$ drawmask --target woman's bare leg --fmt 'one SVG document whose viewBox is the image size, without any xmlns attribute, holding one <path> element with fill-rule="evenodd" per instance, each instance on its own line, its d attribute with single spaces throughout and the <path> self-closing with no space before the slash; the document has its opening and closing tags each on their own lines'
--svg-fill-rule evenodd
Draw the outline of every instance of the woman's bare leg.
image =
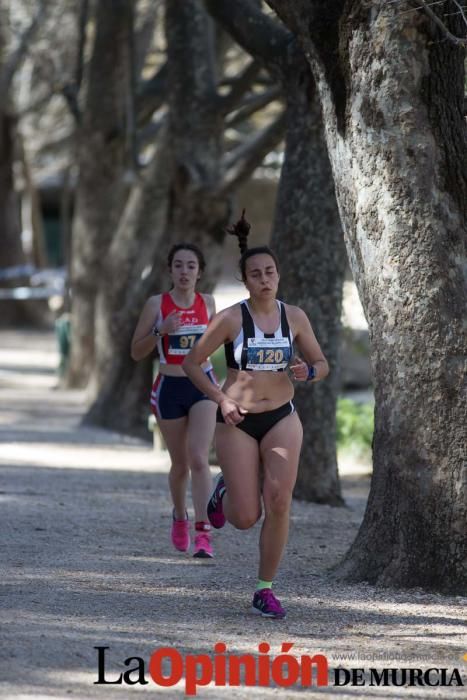
<svg viewBox="0 0 467 700">
<path fill-rule="evenodd" d="M 226 487 L 226 492 L 223 498 L 223 511 L 226 518 L 233 526 L 239 529 L 247 529 L 257 522 L 261 514 L 261 506 L 259 476 L 259 469 L 260 461 L 258 444 L 255 439 L 236 427 L 218 423 L 216 427 L 216 448 L 218 460 L 222 470 Z"/>
<path fill-rule="evenodd" d="M 169 486 L 174 507 L 174 515 L 177 520 L 183 520 L 186 516 L 186 500 L 187 482 L 189 474 L 189 467 L 187 435 L 188 421 L 187 417 L 167 420 L 158 418 L 157 421 L 169 453 L 171 460 L 171 465 L 169 473 Z"/>
<path fill-rule="evenodd" d="M 191 473 L 193 503 L 195 514 L 195 521 L 207 521 L 207 513 L 206 508 L 212 489 L 212 480 L 209 465 L 209 451 L 214 437 L 216 406 L 212 401 L 202 400 L 194 404 L 189 412 L 187 440 L 188 450 L 188 457 Z"/>
<path fill-rule="evenodd" d="M 302 426 L 297 414 L 295 413 L 281 420 L 265 435 L 260 445 L 260 452 L 264 470 L 263 497 L 265 514 L 260 537 L 260 548 L 259 579 L 270 581 L 274 579 L 287 542 L 289 526 L 289 516 L 293 490 L 297 476 L 298 465 L 303 434 Z"/>
</svg>

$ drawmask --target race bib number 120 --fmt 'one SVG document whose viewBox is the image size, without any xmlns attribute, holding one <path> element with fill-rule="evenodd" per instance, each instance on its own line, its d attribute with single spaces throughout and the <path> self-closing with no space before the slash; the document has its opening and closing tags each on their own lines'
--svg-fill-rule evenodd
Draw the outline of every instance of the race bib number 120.
<svg viewBox="0 0 467 700">
<path fill-rule="evenodd" d="M 277 370 L 286 368 L 290 359 L 291 350 L 286 338 L 248 338 L 246 369 L 255 370 Z"/>
</svg>

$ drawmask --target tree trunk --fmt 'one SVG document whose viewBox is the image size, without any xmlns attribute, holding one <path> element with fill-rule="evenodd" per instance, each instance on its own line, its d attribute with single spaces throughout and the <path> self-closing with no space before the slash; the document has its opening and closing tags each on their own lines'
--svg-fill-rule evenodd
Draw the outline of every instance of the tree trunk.
<svg viewBox="0 0 467 700">
<path fill-rule="evenodd" d="M 6 11 L 0 18 L 0 83 L 2 87 L 0 98 L 0 268 L 23 266 L 28 262 L 22 245 L 21 232 L 20 198 L 15 189 L 14 172 L 16 129 L 16 120 L 10 93 L 11 80 L 14 73 L 13 63 L 18 64 L 18 60 L 13 61 L 12 55 L 7 52 L 7 37 L 9 29 L 5 21 L 7 15 Z M 44 302 L 35 300 L 17 300 L 0 300 L 0 325 L 6 326 L 44 322 Z M 14 287 L 28 284 L 28 277 L 1 280 L 0 285 L 4 287 Z"/>
<path fill-rule="evenodd" d="M 170 286 L 166 263 L 168 251 L 173 242 L 186 240 L 197 244 L 206 252 L 207 266 L 201 287 L 205 291 L 211 291 L 217 279 L 222 261 L 221 250 L 229 212 L 229 197 L 218 195 L 222 149 L 223 122 L 217 111 L 215 66 L 213 59 L 211 22 L 198 0 L 171 0 L 166 9 L 166 29 L 168 45 L 168 68 L 170 86 L 168 135 L 164 129 L 159 138 L 158 151 L 142 182 L 132 194 L 102 272 L 105 282 L 100 288 L 98 298 L 96 399 L 86 417 L 86 421 L 130 432 L 140 432 L 147 416 L 150 385 L 150 360 L 136 366 L 130 356 L 130 340 L 145 298 Z M 149 263 L 152 267 L 150 273 L 143 282 L 142 276 Z"/>
<path fill-rule="evenodd" d="M 11 89 L 14 78 L 44 17 L 45 3 L 40 1 L 29 24 L 21 33 L 17 33 L 18 27 L 14 26 L 15 8 L 8 3 L 1 3 L 0 10 L 0 268 L 21 266 L 26 264 L 26 257 L 21 238 L 22 231 L 19 194 L 15 190 L 14 174 L 17 118 L 14 106 L 13 94 Z M 48 321 L 48 308 L 44 300 L 16 300 L 0 300 L 0 325 L 29 323 L 41 324 Z M 29 276 L 1 281 L 2 286 L 13 287 L 29 283 Z"/>
<path fill-rule="evenodd" d="M 92 389 L 95 398 L 85 418 L 85 422 L 112 428 L 124 432 L 147 435 L 145 424 L 147 419 L 152 366 L 151 358 L 137 364 L 131 359 L 130 352 L 131 337 L 145 299 L 155 292 L 166 274 L 166 260 L 169 242 L 166 235 L 170 185 L 170 170 L 167 166 L 170 151 L 167 133 L 161 139 L 157 152 L 140 181 L 133 189 L 102 270 L 102 281 L 97 298 L 96 309 L 96 346 L 95 385 Z"/>
<path fill-rule="evenodd" d="M 13 119 L 4 113 L 0 113 L 0 230 L 2 234 L 1 258 L 0 267 L 22 265 L 26 262 L 21 242 L 21 236 L 20 213 L 18 196 L 14 189 L 13 176 L 13 160 L 14 136 Z"/>
<path fill-rule="evenodd" d="M 40 196 L 32 175 L 25 143 L 22 135 L 17 132 L 16 137 L 18 160 L 21 164 L 22 175 L 24 184 L 22 194 L 22 203 L 21 216 L 23 224 L 23 228 L 30 228 L 32 236 L 32 244 L 31 257 L 34 266 L 38 268 L 47 268 L 49 263 L 46 245 L 42 215 Z"/>
<path fill-rule="evenodd" d="M 15 190 L 13 173 L 14 161 L 15 119 L 7 113 L 0 111 L 0 264 L 0 269 L 10 267 L 19 267 L 24 266 L 29 262 L 23 249 L 21 237 L 21 220 L 19 195 Z M 10 300 L 0 300 L 0 325 L 4 327 L 16 325 L 41 325 L 49 321 L 47 304 L 44 300 L 22 299 L 12 299 Z M 29 286 L 29 275 L 2 280 L 1 287 Z"/>
<path fill-rule="evenodd" d="M 166 26 L 169 81 L 171 87 L 168 97 L 170 113 L 170 136 L 173 147 L 173 158 L 172 205 L 169 212 L 168 227 L 174 239 L 188 240 L 198 245 L 206 254 L 206 267 L 200 287 L 204 291 L 211 291 L 220 273 L 222 265 L 222 249 L 225 236 L 223 229 L 228 222 L 230 207 L 230 198 L 228 194 L 219 195 L 219 186 L 224 174 L 221 169 L 223 150 L 223 117 L 218 105 L 217 86 L 217 71 L 213 22 L 199 0 L 172 0 L 166 3 Z"/>
<path fill-rule="evenodd" d="M 4 113 L 0 112 L 0 228 L 1 234 L 0 257 L 0 269 L 10 267 L 25 265 L 26 261 L 21 242 L 21 233 L 19 205 L 18 196 L 14 189 L 13 178 L 13 119 Z M 0 300 L 0 318 L 2 326 L 6 326 L 16 323 L 24 323 L 28 317 L 26 309 L 21 301 Z M 2 280 L 1 286 L 17 286 L 19 280 Z"/>
<path fill-rule="evenodd" d="M 374 473 L 365 518 L 355 542 L 339 571 L 346 578 L 402 587 L 418 586 L 449 592 L 465 592 L 467 551 L 465 474 L 466 376 L 465 348 L 467 191 L 465 124 L 463 117 L 463 51 L 441 37 L 435 24 L 422 13 L 400 14 L 397 3 L 373 2 L 371 11 L 364 0 L 344 3 L 298 3 L 270 0 L 290 27 L 300 34 L 319 85 L 329 150 L 351 266 L 369 324 L 375 395 Z"/>
<path fill-rule="evenodd" d="M 79 175 L 76 197 L 72 244 L 72 308 L 71 347 L 68 382 L 71 386 L 85 386 L 89 381 L 94 365 L 95 349 L 95 305 L 102 267 L 105 261 L 109 245 L 118 223 L 126 197 L 126 187 L 123 176 L 125 164 L 125 97 L 121 87 L 125 84 L 128 65 L 127 46 L 130 6 L 131 0 L 108 0 L 97 3 L 95 38 L 89 70 L 87 90 L 79 135 L 78 155 Z"/>
<path fill-rule="evenodd" d="M 346 256 L 345 249 L 323 129 L 320 106 L 310 69 L 304 57 L 295 49 L 295 58 L 290 62 L 293 67 L 284 77 L 287 102 L 287 129 L 285 157 L 279 186 L 274 227 L 271 243 L 281 262 L 281 291 L 286 290 L 286 302 L 300 306 L 307 313 L 330 366 L 330 374 L 325 382 L 310 386 L 296 383 L 295 403 L 304 428 L 304 437 L 298 478 L 294 495 L 305 500 L 336 505 L 342 504 L 336 457 L 336 406 L 339 387 L 339 350 L 341 323 L 342 293 Z"/>
</svg>

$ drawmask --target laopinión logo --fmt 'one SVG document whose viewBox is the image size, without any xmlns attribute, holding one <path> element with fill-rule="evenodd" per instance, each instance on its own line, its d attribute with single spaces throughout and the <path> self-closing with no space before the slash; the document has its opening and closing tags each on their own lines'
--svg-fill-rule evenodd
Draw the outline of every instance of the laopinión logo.
<svg viewBox="0 0 467 700">
<path fill-rule="evenodd" d="M 164 647 L 155 650 L 150 656 L 147 669 L 151 679 L 157 686 L 167 688 L 183 683 L 186 695 L 196 695 L 199 687 L 213 684 L 219 687 L 255 686 L 260 687 L 290 687 L 298 684 L 304 687 L 333 685 L 338 686 L 424 686 L 431 687 L 464 685 L 459 669 L 437 668 L 420 669 L 416 668 L 345 668 L 341 666 L 330 669 L 327 657 L 323 654 L 293 656 L 290 652 L 294 643 L 284 642 L 281 646 L 281 653 L 273 658 L 269 653 L 272 647 L 266 642 L 258 643 L 258 653 L 237 655 L 228 652 L 224 641 L 214 644 L 212 657 L 206 654 L 184 655 L 174 648 Z M 100 685 L 116 684 L 137 685 L 148 685 L 145 660 L 138 656 L 127 657 L 123 663 L 127 668 L 116 677 L 109 678 L 106 667 L 106 652 L 109 646 L 94 646 L 98 653 L 98 678 L 93 684 Z"/>
</svg>

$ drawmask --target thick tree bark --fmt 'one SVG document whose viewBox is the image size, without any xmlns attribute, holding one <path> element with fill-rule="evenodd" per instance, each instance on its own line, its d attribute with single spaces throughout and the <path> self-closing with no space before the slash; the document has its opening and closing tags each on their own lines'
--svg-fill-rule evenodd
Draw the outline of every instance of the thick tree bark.
<svg viewBox="0 0 467 700">
<path fill-rule="evenodd" d="M 294 400 L 304 428 L 304 437 L 298 478 L 294 495 L 305 500 L 336 505 L 342 504 L 336 454 L 336 405 L 340 386 L 339 369 L 339 351 L 341 324 L 342 294 L 346 257 L 344 242 L 335 196 L 331 170 L 325 142 L 319 101 L 309 67 L 303 56 L 295 56 L 285 81 L 287 100 L 287 131 L 285 155 L 279 187 L 271 245 L 281 261 L 281 277 L 280 290 L 287 302 L 300 306 L 308 315 L 330 366 L 330 374 L 325 382 L 309 386 L 297 383 Z"/>
<path fill-rule="evenodd" d="M 89 380 L 94 366 L 95 348 L 95 305 L 101 270 L 113 235 L 117 227 L 125 200 L 126 190 L 123 175 L 125 163 L 125 100 L 122 91 L 128 66 L 127 45 L 131 0 L 107 0 L 97 4 L 95 37 L 89 72 L 78 147 L 79 180 L 77 186 L 72 245 L 72 307 L 71 352 L 69 366 L 68 381 L 71 386 L 85 386 Z"/>
<path fill-rule="evenodd" d="M 321 110 L 309 66 L 302 51 L 289 31 L 264 13 L 249 0 L 243 0 L 233 3 L 228 0 L 205 0 L 213 16 L 227 28 L 242 46 L 274 73 L 283 86 L 286 100 L 286 147 L 278 194 L 271 244 L 281 260 L 281 294 L 288 303 L 299 305 L 309 315 L 330 364 L 331 374 L 324 383 L 311 387 L 296 386 L 295 400 L 304 428 L 304 438 L 295 496 L 307 500 L 337 505 L 342 503 L 337 467 L 335 411 L 339 387 L 338 354 L 340 342 L 342 291 L 346 255 L 322 124 Z"/>
<path fill-rule="evenodd" d="M 365 517 L 359 533 L 339 572 L 349 580 L 363 580 L 396 586 L 418 586 L 450 592 L 465 592 L 467 551 L 465 474 L 466 372 L 465 348 L 467 192 L 466 126 L 463 117 L 463 52 L 448 41 L 442 41 L 435 25 L 423 13 L 400 14 L 397 3 L 365 2 L 311 3 L 272 0 L 268 2 L 300 36 L 318 82 L 323 109 L 327 139 L 350 262 L 369 324 L 376 401 L 373 479 Z"/>
</svg>

